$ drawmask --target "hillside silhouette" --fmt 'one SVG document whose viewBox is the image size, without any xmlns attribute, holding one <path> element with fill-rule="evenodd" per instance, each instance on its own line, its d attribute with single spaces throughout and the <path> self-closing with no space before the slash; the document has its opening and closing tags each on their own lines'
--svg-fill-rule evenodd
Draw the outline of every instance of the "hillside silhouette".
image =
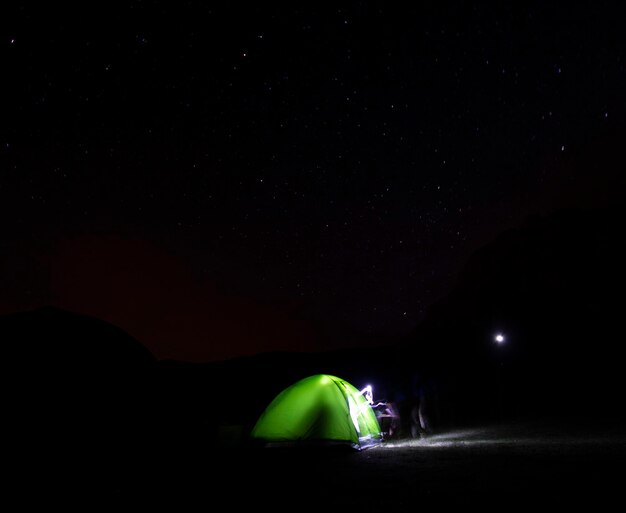
<svg viewBox="0 0 626 513">
<path fill-rule="evenodd" d="M 143 345 L 118 327 L 99 319 L 51 307 L 44 307 L 29 311 L 0 316 L 0 336 L 3 352 L 3 373 L 6 378 L 5 428 L 4 438 L 15 466 L 13 475 L 20 478 L 20 485 L 28 486 L 33 481 L 39 487 L 50 485 L 58 488 L 62 484 L 86 486 L 96 481 L 96 475 L 110 473 L 118 479 L 133 472 L 151 451 L 155 404 L 153 394 L 155 359 Z"/>
<path fill-rule="evenodd" d="M 521 227 L 504 232 L 472 256 L 461 273 L 452 292 L 436 305 L 399 351 L 403 361 L 423 362 L 424 369 L 445 385 L 451 405 L 451 414 L 461 418 L 506 416 L 513 417 L 547 415 L 571 417 L 598 416 L 623 416 L 622 393 L 624 389 L 621 349 L 626 255 L 621 239 L 623 231 L 623 211 L 616 209 L 564 209 L 547 216 L 529 217 Z M 494 334 L 502 332 L 507 340 L 501 345 L 494 343 Z"/>
</svg>

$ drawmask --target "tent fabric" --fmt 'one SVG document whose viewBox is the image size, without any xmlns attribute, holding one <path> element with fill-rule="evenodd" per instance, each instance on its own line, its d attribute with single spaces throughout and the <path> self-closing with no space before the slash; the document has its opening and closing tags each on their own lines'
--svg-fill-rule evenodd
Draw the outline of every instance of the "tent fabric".
<svg viewBox="0 0 626 513">
<path fill-rule="evenodd" d="M 359 450 L 382 442 L 382 434 L 376 415 L 364 395 L 348 382 L 335 376 L 324 374 L 317 374 L 300 380 L 279 393 L 264 411 L 253 428 L 251 434 L 252 439 L 270 445 L 339 444 L 343 445 L 347 444 Z"/>
</svg>

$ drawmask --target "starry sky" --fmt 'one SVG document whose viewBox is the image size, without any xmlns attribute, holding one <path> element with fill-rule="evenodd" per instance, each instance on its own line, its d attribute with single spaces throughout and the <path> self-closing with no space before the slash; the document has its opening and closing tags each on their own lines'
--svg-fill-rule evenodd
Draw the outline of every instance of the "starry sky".
<svg viewBox="0 0 626 513">
<path fill-rule="evenodd" d="M 530 214 L 545 214 L 564 206 L 599 206 L 616 200 L 610 151 L 618 155 L 626 118 L 626 36 L 620 2 L 541 2 L 501 3 L 445 2 L 255 3 L 164 0 L 160 1 L 90 2 L 81 5 L 13 3 L 0 14 L 0 55 L 3 68 L 0 101 L 0 313 L 51 304 L 110 320 L 139 339 L 159 358 L 209 361 L 273 350 L 324 350 L 372 338 L 392 338 L 409 333 L 428 311 L 429 306 L 448 291 L 470 254 L 505 229 L 517 226 Z M 600 153 L 608 166 L 590 165 Z"/>
</svg>

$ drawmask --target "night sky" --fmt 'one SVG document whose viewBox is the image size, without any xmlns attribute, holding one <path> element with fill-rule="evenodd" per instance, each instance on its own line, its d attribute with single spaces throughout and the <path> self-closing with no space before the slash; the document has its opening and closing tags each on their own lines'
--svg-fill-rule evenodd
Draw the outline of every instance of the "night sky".
<svg viewBox="0 0 626 513">
<path fill-rule="evenodd" d="M 109 320 L 135 336 L 159 358 L 210 361 L 273 350 L 321 350 L 351 345 L 362 337 L 396 337 L 410 332 L 427 313 L 430 305 L 448 291 L 470 254 L 503 230 L 518 226 L 530 214 L 546 214 L 565 206 L 597 207 L 616 201 L 614 156 L 623 150 L 626 109 L 626 18 L 619 2 L 519 2 L 516 6 L 466 2 L 355 2 L 343 5 L 185 1 L 86 2 L 81 6 L 12 4 L 0 13 L 2 77 L 0 107 L 0 314 L 50 304 Z"/>
</svg>

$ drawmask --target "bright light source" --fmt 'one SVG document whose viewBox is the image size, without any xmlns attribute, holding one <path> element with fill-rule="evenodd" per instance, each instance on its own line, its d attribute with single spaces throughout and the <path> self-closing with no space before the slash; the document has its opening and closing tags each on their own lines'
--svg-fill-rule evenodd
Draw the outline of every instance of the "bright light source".
<svg viewBox="0 0 626 513">
<path fill-rule="evenodd" d="M 504 343 L 505 339 L 505 337 L 500 333 L 499 333 L 495 335 L 495 341 L 499 344 L 500 344 Z"/>
<path fill-rule="evenodd" d="M 372 386 L 368 385 L 360 391 L 360 394 L 364 396 L 369 404 L 373 404 L 373 397 Z"/>
</svg>

